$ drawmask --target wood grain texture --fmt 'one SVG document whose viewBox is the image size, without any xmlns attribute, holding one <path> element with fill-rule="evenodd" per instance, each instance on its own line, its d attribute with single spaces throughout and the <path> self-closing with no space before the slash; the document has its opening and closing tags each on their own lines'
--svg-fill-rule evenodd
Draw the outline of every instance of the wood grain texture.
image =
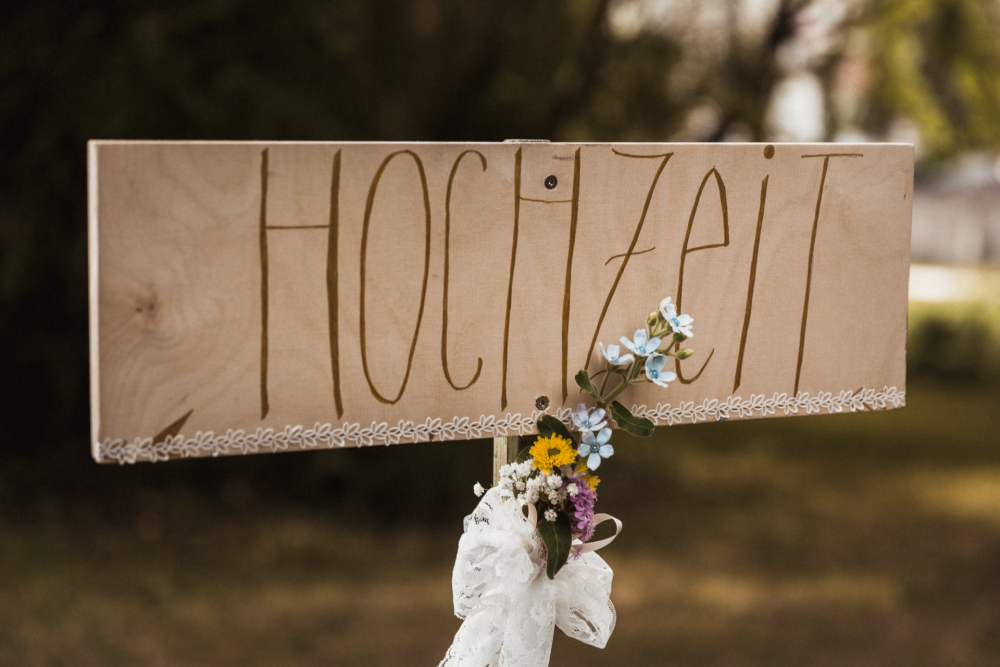
<svg viewBox="0 0 1000 667">
<path fill-rule="evenodd" d="M 586 363 L 593 374 L 604 367 L 594 340 L 609 344 L 631 335 L 664 296 L 674 296 L 695 320 L 694 356 L 681 365 L 686 383 L 632 388 L 623 398 L 627 405 L 679 404 L 727 397 L 903 388 L 914 149 L 907 145 L 775 145 L 770 158 L 763 144 L 455 144 L 107 142 L 89 144 L 92 415 L 94 444 L 115 440 L 300 426 L 413 422 L 460 417 L 531 415 L 540 396 L 549 398 L 551 412 L 582 401 L 572 376 Z"/>
<path fill-rule="evenodd" d="M 520 436 L 500 436 L 494 437 L 493 460 L 493 485 L 498 485 L 500 480 L 500 470 L 503 466 L 515 461 L 519 450 L 522 446 Z"/>
</svg>

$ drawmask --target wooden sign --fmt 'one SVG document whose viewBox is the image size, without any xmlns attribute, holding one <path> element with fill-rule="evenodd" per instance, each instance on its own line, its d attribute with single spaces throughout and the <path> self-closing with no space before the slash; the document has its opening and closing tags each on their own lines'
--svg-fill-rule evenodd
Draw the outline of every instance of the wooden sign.
<svg viewBox="0 0 1000 667">
<path fill-rule="evenodd" d="M 632 334 L 667 295 L 694 318 L 693 356 L 679 365 L 680 378 L 666 389 L 650 384 L 629 389 L 624 402 L 659 424 L 899 407 L 903 402 L 913 161 L 910 145 L 742 144 L 467 144 L 130 142 L 96 141 L 90 144 L 90 269 L 93 454 L 98 461 L 129 461 L 531 433 L 541 410 L 564 417 L 583 397 L 572 378 L 580 368 L 604 369 L 599 346 Z"/>
</svg>

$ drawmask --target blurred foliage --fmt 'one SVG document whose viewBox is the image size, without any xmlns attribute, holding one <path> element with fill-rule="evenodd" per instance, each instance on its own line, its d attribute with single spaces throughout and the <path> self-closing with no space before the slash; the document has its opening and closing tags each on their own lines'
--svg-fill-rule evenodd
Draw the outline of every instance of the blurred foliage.
<svg viewBox="0 0 1000 667">
<path fill-rule="evenodd" d="M 986 386 L 1000 386 L 1000 305 L 975 302 L 963 303 L 911 303 L 907 356 L 908 376 L 913 379 Z"/>
<path fill-rule="evenodd" d="M 920 129 L 925 149 L 930 155 L 938 157 L 969 149 L 1000 149 L 1000 34 L 1000 5 L 992 0 L 872 0 L 869 12 L 861 20 L 869 25 L 870 47 L 879 77 L 871 116 L 885 119 L 901 116 L 911 119 Z"/>
<path fill-rule="evenodd" d="M 86 170 L 86 139 L 431 140 L 702 140 L 767 138 L 767 111 L 775 85 L 788 72 L 787 52 L 813 42 L 802 26 L 820 2 L 782 0 L 750 31 L 728 1 L 644 3 L 668 8 L 668 20 L 623 21 L 639 2 L 601 0 L 370 0 L 309 1 L 163 0 L 60 3 L 49 0 L 9 0 L 0 6 L 0 378 L 0 503 L 14 515 L 59 497 L 80 498 L 102 489 L 105 501 L 131 512 L 141 489 L 210 489 L 224 495 L 244 482 L 276 497 L 333 498 L 342 493 L 378 513 L 401 481 L 419 468 L 427 479 L 415 504 L 442 505 L 438 481 L 487 459 L 487 444 L 470 444 L 431 472 L 420 460 L 439 445 L 394 452 L 395 471 L 363 477 L 382 453 L 353 451 L 334 457 L 309 454 L 184 463 L 122 471 L 92 465 L 88 449 Z M 806 62 L 832 90 L 838 64 L 861 53 L 876 70 L 877 85 L 860 117 L 872 132 L 888 125 L 894 115 L 909 116 L 923 129 L 936 154 L 1000 143 L 997 126 L 998 46 L 995 7 L 985 0 L 875 0 L 855 4 L 816 57 Z M 721 7 L 721 23 L 704 23 L 699 12 Z M 869 33 L 867 42 L 849 36 Z"/>
</svg>

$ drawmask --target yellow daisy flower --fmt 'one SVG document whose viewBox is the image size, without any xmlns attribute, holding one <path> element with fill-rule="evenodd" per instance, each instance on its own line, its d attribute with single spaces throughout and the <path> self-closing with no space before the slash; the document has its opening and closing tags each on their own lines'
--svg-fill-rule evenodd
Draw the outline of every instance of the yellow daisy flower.
<svg viewBox="0 0 1000 667">
<path fill-rule="evenodd" d="M 571 441 L 558 435 L 538 438 L 530 450 L 530 454 L 534 461 L 533 465 L 548 475 L 553 468 L 573 463 L 576 458 L 576 453 L 572 446 Z"/>
<path fill-rule="evenodd" d="M 597 486 L 600 482 L 600 478 L 596 475 L 593 475 L 586 472 L 588 470 L 586 460 L 581 460 L 575 470 L 576 473 L 584 472 L 585 474 L 581 477 L 588 485 L 592 491 L 596 491 Z"/>
</svg>

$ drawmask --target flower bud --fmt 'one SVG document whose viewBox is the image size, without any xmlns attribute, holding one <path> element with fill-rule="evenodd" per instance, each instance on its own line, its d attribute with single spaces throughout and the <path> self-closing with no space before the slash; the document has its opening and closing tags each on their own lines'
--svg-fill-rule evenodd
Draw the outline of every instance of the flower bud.
<svg viewBox="0 0 1000 667">
<path fill-rule="evenodd" d="M 647 325 L 652 328 L 656 325 L 661 317 L 659 311 L 653 311 L 648 317 L 646 321 Z"/>
<path fill-rule="evenodd" d="M 683 360 L 693 355 L 693 350 L 689 349 L 682 349 L 675 354 L 676 358 Z"/>
<path fill-rule="evenodd" d="M 684 335 L 680 333 L 674 333 L 673 338 L 673 342 L 674 344 L 683 342 L 683 341 L 687 339 L 688 338 Z"/>
</svg>

